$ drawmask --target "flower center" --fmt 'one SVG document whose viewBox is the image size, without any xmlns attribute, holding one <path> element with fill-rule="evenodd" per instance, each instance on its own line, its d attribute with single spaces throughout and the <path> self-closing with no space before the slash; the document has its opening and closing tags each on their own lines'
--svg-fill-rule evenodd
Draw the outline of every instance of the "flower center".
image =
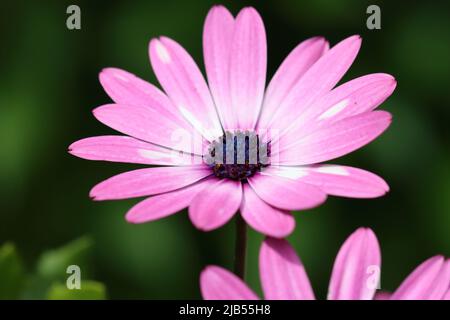
<svg viewBox="0 0 450 320">
<path fill-rule="evenodd" d="M 212 169 L 215 176 L 219 178 L 226 178 L 234 180 L 244 180 L 254 175 L 254 174 L 270 164 L 270 143 L 266 143 L 262 142 L 256 133 L 248 131 L 237 131 L 233 132 L 227 132 L 221 137 L 212 142 L 209 147 L 207 156 L 205 156 L 206 162 Z"/>
</svg>

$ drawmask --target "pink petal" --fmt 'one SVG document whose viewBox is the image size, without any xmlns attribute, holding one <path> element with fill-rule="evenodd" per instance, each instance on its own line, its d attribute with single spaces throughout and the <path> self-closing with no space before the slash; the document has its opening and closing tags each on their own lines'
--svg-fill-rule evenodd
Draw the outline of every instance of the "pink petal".
<svg viewBox="0 0 450 320">
<path fill-rule="evenodd" d="M 94 200 L 107 200 L 122 199 L 145 196 L 163 193 L 181 188 L 191 184 L 211 175 L 211 170 L 205 166 L 193 166 L 189 167 L 160 167 L 140 169 L 126 172 L 112 177 L 98 184 L 91 190 L 90 195 Z"/>
<path fill-rule="evenodd" d="M 100 81 L 104 89 L 115 103 L 123 105 L 144 106 L 148 107 L 160 114 L 170 119 L 186 131 L 192 131 L 192 125 L 185 120 L 167 96 L 163 92 L 153 85 L 126 71 L 115 68 L 107 68 L 102 70 L 99 76 Z"/>
<path fill-rule="evenodd" d="M 442 300 L 450 300 L 450 290 L 448 290 L 446 294 L 444 296 Z"/>
<path fill-rule="evenodd" d="M 374 296 L 377 287 L 379 283 L 381 263 L 380 248 L 376 237 L 372 230 L 367 228 L 359 228 L 344 242 L 336 258 L 333 269 L 329 287 L 328 300 L 371 300 Z"/>
<path fill-rule="evenodd" d="M 323 203 L 326 199 L 326 194 L 318 188 L 312 185 L 305 183 L 298 179 L 291 179 L 274 175 L 259 174 L 248 179 L 249 183 L 252 188 L 260 198 L 272 206 L 286 210 L 303 210 L 315 207 Z"/>
<path fill-rule="evenodd" d="M 259 265 L 261 282 L 266 300 L 315 300 L 313 291 L 303 265 L 293 249 L 286 240 L 270 238 L 266 238 L 261 247 L 259 257 Z"/>
<path fill-rule="evenodd" d="M 392 294 L 389 292 L 382 291 L 378 291 L 375 293 L 374 300 L 390 300 Z"/>
<path fill-rule="evenodd" d="M 254 292 L 239 278 L 235 275 L 227 270 L 217 266 L 209 265 L 201 272 L 200 279 L 200 288 L 202 296 L 205 300 L 258 300 L 258 298 Z"/>
<path fill-rule="evenodd" d="M 367 112 L 373 110 L 386 100 L 394 91 L 397 83 L 394 77 L 388 74 L 378 73 L 363 76 L 352 80 L 341 85 L 326 95 L 314 104 L 314 107 L 308 109 L 310 117 L 320 122 L 321 126 L 355 115 Z"/>
<path fill-rule="evenodd" d="M 208 78 L 209 86 L 223 126 L 226 129 L 233 129 L 237 128 L 237 119 L 231 106 L 229 80 L 229 70 L 231 45 L 234 27 L 234 19 L 230 12 L 223 6 L 217 5 L 211 8 L 206 18 L 203 33 L 203 47 L 205 66 Z"/>
<path fill-rule="evenodd" d="M 158 165 L 189 165 L 202 163 L 201 157 L 161 147 L 135 139 L 131 137 L 123 136 L 98 136 L 82 139 L 75 142 L 69 146 L 69 152 L 74 155 L 83 159 L 130 163 Z"/>
<path fill-rule="evenodd" d="M 323 38 L 319 37 L 315 37 L 306 40 L 297 45 L 284 60 L 273 77 L 268 86 L 265 94 L 262 112 L 261 116 L 258 122 L 258 128 L 266 129 L 270 127 L 272 120 L 283 100 L 289 93 L 294 86 L 311 66 L 328 50 L 328 42 Z"/>
<path fill-rule="evenodd" d="M 160 113 L 158 109 L 154 109 L 144 106 L 121 105 L 109 104 L 97 108 L 93 111 L 94 115 L 99 121 L 112 128 L 118 131 L 136 138 L 159 145 L 189 153 L 203 154 L 203 142 L 193 128 L 186 130 L 178 125 L 178 123 L 168 114 Z"/>
<path fill-rule="evenodd" d="M 301 165 L 318 163 L 336 158 L 347 154 L 362 147 L 372 141 L 388 128 L 391 122 L 392 118 L 390 113 L 383 111 L 373 111 L 344 119 L 324 128 L 318 130 L 300 139 L 292 144 L 283 145 L 281 140 L 278 158 L 279 163 L 285 165 Z"/>
<path fill-rule="evenodd" d="M 402 283 L 398 289 L 392 295 L 391 299 L 396 300 L 439 300 L 443 298 L 450 286 L 450 269 L 446 263 L 444 257 L 440 256 L 435 256 L 430 258 L 417 267 Z"/>
<path fill-rule="evenodd" d="M 142 223 L 157 220 L 176 213 L 185 208 L 188 207 L 192 200 L 207 184 L 205 180 L 183 188 L 174 191 L 153 196 L 142 201 L 137 204 L 128 211 L 126 215 L 126 220 L 131 223 Z"/>
<path fill-rule="evenodd" d="M 271 206 L 258 197 L 256 194 L 248 184 L 243 184 L 244 198 L 240 210 L 243 218 L 253 229 L 266 235 L 277 238 L 283 238 L 289 235 L 295 229 L 295 220 L 289 212 L 278 209 Z"/>
<path fill-rule="evenodd" d="M 159 39 L 151 39 L 149 46 L 149 53 L 152 66 L 155 73 L 160 83 L 177 108 L 186 119 L 210 141 L 222 135 L 221 127 L 209 89 L 197 65 L 190 55 L 176 42 L 166 37 L 162 37 Z"/>
<path fill-rule="evenodd" d="M 355 198 L 370 198 L 382 196 L 390 189 L 385 181 L 377 175 L 361 169 L 346 166 L 334 165 L 315 165 L 304 167 L 280 167 L 264 172 L 267 174 L 273 174 L 286 177 L 296 178 L 305 183 L 313 185 L 319 188 L 327 194 L 337 196 Z"/>
<path fill-rule="evenodd" d="M 204 190 L 193 199 L 189 207 L 189 216 L 193 224 L 199 229 L 205 231 L 209 231 L 220 227 L 229 221 L 239 208 L 242 198 L 242 188 L 240 182 L 222 179 L 224 180 L 210 180 Z"/>
<path fill-rule="evenodd" d="M 118 104 L 132 105 L 154 107 L 163 105 L 167 108 L 174 108 L 167 96 L 156 87 L 131 73 L 117 68 L 104 68 L 99 75 L 99 79 L 104 89 L 114 102 Z"/>
<path fill-rule="evenodd" d="M 328 51 L 311 67 L 305 73 L 290 91 L 278 108 L 278 114 L 273 116 L 273 121 L 271 125 L 271 129 L 282 131 L 290 126 L 293 119 L 297 119 L 315 100 L 330 90 L 335 86 L 352 64 L 359 50 L 361 43 L 361 38 L 358 36 L 352 36 L 340 42 Z"/>
<path fill-rule="evenodd" d="M 230 55 L 230 68 L 229 73 L 231 98 L 233 111 L 237 114 L 239 129 L 254 129 L 263 99 L 266 76 L 266 61 L 267 57 L 266 38 L 264 26 L 263 22 L 257 11 L 254 8 L 248 7 L 241 10 L 236 19 L 235 26 Z"/>
<path fill-rule="evenodd" d="M 305 135 L 317 129 L 326 127 L 342 119 L 374 110 L 391 95 L 396 86 L 396 81 L 391 75 L 380 73 L 364 76 L 354 79 L 341 85 L 319 99 L 309 108 L 286 130 L 286 140 L 293 139 L 292 142 Z"/>
</svg>

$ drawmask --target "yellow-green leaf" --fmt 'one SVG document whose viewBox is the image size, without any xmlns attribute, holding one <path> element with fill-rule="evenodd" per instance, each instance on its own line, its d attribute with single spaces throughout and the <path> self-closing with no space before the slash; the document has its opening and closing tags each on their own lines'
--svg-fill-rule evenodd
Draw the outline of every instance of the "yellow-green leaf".
<svg viewBox="0 0 450 320">
<path fill-rule="evenodd" d="M 106 299 L 106 289 L 103 283 L 87 280 L 85 281 L 81 281 L 81 289 L 68 289 L 65 284 L 58 283 L 54 283 L 50 288 L 47 295 L 47 299 L 52 300 L 101 300 Z"/>
<path fill-rule="evenodd" d="M 24 267 L 23 269 L 22 263 L 17 253 L 14 245 L 10 243 L 5 243 L 0 249 L 0 299 L 17 299 L 19 296 L 24 284 L 25 276 Z"/>
<path fill-rule="evenodd" d="M 88 260 L 93 243 L 89 237 L 82 237 L 60 248 L 44 252 L 40 258 L 37 265 L 37 274 L 45 278 L 53 280 L 64 281 L 67 277 L 67 268 L 71 265 L 76 265 L 80 267 L 84 276 L 88 274 Z"/>
</svg>

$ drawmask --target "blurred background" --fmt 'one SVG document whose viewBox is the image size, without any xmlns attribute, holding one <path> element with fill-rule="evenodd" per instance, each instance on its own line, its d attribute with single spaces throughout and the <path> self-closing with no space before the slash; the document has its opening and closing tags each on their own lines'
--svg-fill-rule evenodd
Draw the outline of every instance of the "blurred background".
<svg viewBox="0 0 450 320">
<path fill-rule="evenodd" d="M 125 222 L 124 214 L 137 200 L 92 202 L 87 193 L 94 184 L 114 174 L 138 167 L 133 165 L 86 161 L 69 155 L 66 147 L 79 138 L 114 133 L 94 119 L 90 110 L 110 101 L 98 82 L 98 72 L 105 67 L 119 67 L 157 84 L 148 62 L 147 45 L 152 36 L 166 35 L 179 41 L 203 68 L 201 41 L 203 21 L 213 1 L 85 1 L 2 1 L 0 13 L 0 144 L 0 298 L 65 298 L 66 265 L 73 263 L 80 265 L 88 293 L 82 297 L 105 298 L 199 298 L 198 274 L 205 265 L 214 263 L 232 269 L 234 242 L 234 223 L 209 233 L 200 232 L 191 225 L 185 212 L 148 224 L 132 225 Z M 388 72 L 397 78 L 398 86 L 392 97 L 380 107 L 391 112 L 395 120 L 388 131 L 368 146 L 335 162 L 357 166 L 379 174 L 390 184 L 391 192 L 384 197 L 373 200 L 360 200 L 331 197 L 325 204 L 317 209 L 296 213 L 297 229 L 289 239 L 303 260 L 318 298 L 325 298 L 333 261 L 340 246 L 349 234 L 362 225 L 374 228 L 382 248 L 382 290 L 394 290 L 411 270 L 425 259 L 436 254 L 450 255 L 450 156 L 449 139 L 450 93 L 450 4 L 445 2 L 369 1 L 286 1 L 221 1 L 235 14 L 246 5 L 255 6 L 264 19 L 268 40 L 268 76 L 272 75 L 281 61 L 297 43 L 311 36 L 323 35 L 333 44 L 352 34 L 362 34 L 363 45 L 358 58 L 344 80 L 372 72 Z M 260 293 L 257 259 L 262 236 L 250 230 L 247 277 L 250 286 Z M 81 30 L 68 30 L 66 9 L 72 3 L 81 7 Z M 381 7 L 381 30 L 368 30 L 366 9 L 372 3 Z"/>
</svg>

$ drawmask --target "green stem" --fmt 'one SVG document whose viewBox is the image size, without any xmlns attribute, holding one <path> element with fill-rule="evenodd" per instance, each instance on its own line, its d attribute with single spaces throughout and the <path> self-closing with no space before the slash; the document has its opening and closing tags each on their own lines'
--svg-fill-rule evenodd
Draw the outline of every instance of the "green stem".
<svg viewBox="0 0 450 320">
<path fill-rule="evenodd" d="M 234 268 L 235 274 L 239 277 L 244 280 L 245 276 L 246 262 L 247 236 L 247 226 L 240 213 L 238 213 L 235 218 L 236 222 L 236 230 L 235 251 L 235 255 Z"/>
</svg>

